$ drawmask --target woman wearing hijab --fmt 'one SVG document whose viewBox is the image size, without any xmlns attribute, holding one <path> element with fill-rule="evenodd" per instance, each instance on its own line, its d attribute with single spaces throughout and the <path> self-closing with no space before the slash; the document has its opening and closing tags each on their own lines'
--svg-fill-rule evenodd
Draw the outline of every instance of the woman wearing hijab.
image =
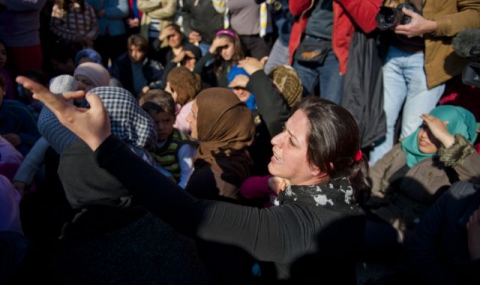
<svg viewBox="0 0 480 285">
<path fill-rule="evenodd" d="M 109 71 L 100 64 L 92 62 L 86 62 L 78 65 L 74 72 L 74 77 L 67 75 L 61 75 L 52 79 L 49 87 L 51 92 L 55 94 L 60 94 L 67 92 L 79 90 L 83 90 L 86 92 L 93 88 L 103 86 L 108 86 L 110 81 Z M 13 184 L 22 194 L 26 191 L 33 185 L 36 174 L 42 166 L 45 161 L 45 155 L 50 144 L 44 137 L 40 137 L 36 142 L 29 153 L 25 158 L 15 176 L 13 179 Z M 75 104 L 80 105 L 82 104 L 81 100 L 76 100 Z M 40 113 L 41 114 L 49 111 L 44 111 L 45 107 Z"/>
<path fill-rule="evenodd" d="M 241 196 L 239 192 L 239 188 L 245 179 L 249 177 L 252 160 L 247 149 L 253 140 L 255 128 L 250 111 L 246 105 L 238 99 L 236 95 L 228 89 L 220 88 L 209 88 L 199 93 L 193 103 L 191 113 L 186 117 L 190 125 L 192 138 L 199 140 L 199 146 L 194 162 L 195 170 L 186 187 L 186 191 L 198 198 L 209 199 L 228 199 L 239 200 Z"/>
<path fill-rule="evenodd" d="M 288 179 L 291 185 L 280 195 L 275 207 L 261 209 L 220 201 L 198 199 L 185 192 L 133 155 L 123 143 L 111 134 L 109 121 L 99 98 L 93 94 L 86 95 L 92 107 L 88 110 L 83 110 L 67 104 L 27 78 L 19 77 L 18 82 L 35 93 L 35 97 L 43 102 L 55 112 L 61 122 L 83 139 L 91 150 L 88 154 L 94 155 L 98 165 L 116 177 L 150 211 L 177 230 L 196 239 L 234 247 L 254 258 L 275 267 L 272 275 L 267 275 L 260 266 L 261 280 L 252 276 L 252 267 L 240 268 L 233 265 L 239 256 L 228 255 L 217 263 L 230 272 L 220 284 L 254 284 L 254 280 L 270 284 L 277 280 L 289 280 L 293 284 L 305 284 L 319 278 L 326 284 L 357 284 L 355 274 L 356 252 L 363 243 L 365 218 L 360 206 L 368 191 L 365 176 L 368 164 L 359 148 L 359 131 L 354 119 L 347 110 L 329 101 L 314 97 L 303 100 L 293 115 L 287 121 L 283 132 L 272 138 L 273 152 L 269 166 L 270 174 Z M 198 133 L 199 140 L 210 136 L 209 129 L 218 134 L 217 121 L 208 127 L 201 124 L 204 119 L 217 116 L 209 113 L 201 99 L 193 109 L 192 117 L 198 117 L 192 124 L 192 134 Z M 226 124 L 234 129 L 244 123 L 235 118 Z M 218 151 L 214 148 L 201 148 L 200 157 L 207 156 L 207 151 Z M 204 98 L 225 105 L 217 95 L 215 98 Z M 69 94 L 66 99 L 84 95 L 80 93 Z M 236 108 L 237 104 L 231 104 L 229 109 Z M 224 165 L 219 160 L 215 159 L 219 166 Z M 226 155 L 232 151 L 223 151 Z M 225 118 L 228 111 L 223 111 Z"/>
<path fill-rule="evenodd" d="M 435 108 L 428 114 L 422 115 L 424 124 L 398 144 L 372 167 L 369 176 L 372 184 L 372 197 L 369 203 L 371 218 L 367 224 L 367 234 L 366 238 L 367 248 L 384 252 L 384 248 L 399 249 L 401 244 L 408 243 L 411 233 L 422 217 L 438 197 L 442 194 L 456 181 L 470 181 L 480 178 L 480 157 L 472 145 L 477 137 L 475 115 L 461 107 L 444 105 Z"/>
<path fill-rule="evenodd" d="M 91 89 L 96 87 L 105 86 L 109 86 L 110 82 L 110 75 L 107 69 L 100 64 L 92 62 L 86 62 L 81 64 L 75 69 L 74 74 L 75 79 L 77 80 L 79 84 L 78 89 L 87 92 Z"/>
</svg>

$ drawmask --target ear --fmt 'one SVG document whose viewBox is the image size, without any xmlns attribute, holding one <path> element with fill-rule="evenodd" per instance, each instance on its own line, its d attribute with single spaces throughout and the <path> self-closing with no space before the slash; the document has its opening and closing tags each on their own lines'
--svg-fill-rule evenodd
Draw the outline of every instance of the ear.
<svg viewBox="0 0 480 285">
<path fill-rule="evenodd" d="M 310 166 L 312 176 L 313 176 L 319 179 L 322 179 L 328 176 L 328 174 L 324 172 L 323 172 L 316 166 Z"/>
</svg>

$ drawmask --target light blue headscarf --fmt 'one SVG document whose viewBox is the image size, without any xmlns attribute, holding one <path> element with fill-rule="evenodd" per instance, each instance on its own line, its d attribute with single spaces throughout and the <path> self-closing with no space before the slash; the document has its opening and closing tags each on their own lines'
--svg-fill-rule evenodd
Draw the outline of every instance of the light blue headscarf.
<svg viewBox="0 0 480 285">
<path fill-rule="evenodd" d="M 442 105 L 433 109 L 429 114 L 439 119 L 444 122 L 446 121 L 450 122 L 446 126 L 451 135 L 460 134 L 473 144 L 477 136 L 476 130 L 477 126 L 474 115 L 469 111 L 461 107 L 449 105 Z M 410 169 L 412 167 L 424 159 L 435 156 L 437 154 L 426 154 L 420 151 L 418 147 L 418 134 L 421 128 L 418 128 L 414 133 L 405 138 L 402 142 L 402 149 L 406 152 L 407 160 L 407 165 Z"/>
</svg>

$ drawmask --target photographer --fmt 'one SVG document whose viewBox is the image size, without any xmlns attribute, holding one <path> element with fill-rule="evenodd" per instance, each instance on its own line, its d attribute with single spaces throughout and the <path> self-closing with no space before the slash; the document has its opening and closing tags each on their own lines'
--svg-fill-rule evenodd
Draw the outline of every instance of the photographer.
<svg viewBox="0 0 480 285">
<path fill-rule="evenodd" d="M 386 0 L 385 5 L 393 9 L 390 15 L 383 14 L 386 10 L 382 9 L 377 17 L 380 29 L 385 29 L 392 34 L 383 69 L 384 95 L 384 108 L 387 119 L 387 132 L 386 137 L 377 143 L 370 155 L 370 164 L 372 165 L 394 146 L 394 133 L 395 125 L 403 106 L 400 138 L 404 138 L 414 132 L 422 122 L 420 115 L 429 112 L 434 108 L 445 89 L 445 82 L 452 77 L 461 73 L 465 63 L 455 53 L 451 44 L 452 38 L 459 32 L 466 28 L 480 27 L 480 1 L 470 0 L 444 1 L 436 0 L 427 1 L 419 0 L 396 1 Z"/>
</svg>

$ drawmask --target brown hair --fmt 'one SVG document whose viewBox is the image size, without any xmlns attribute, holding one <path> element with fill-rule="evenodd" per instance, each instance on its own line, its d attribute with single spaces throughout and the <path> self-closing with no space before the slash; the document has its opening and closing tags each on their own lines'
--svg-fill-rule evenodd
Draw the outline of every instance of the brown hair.
<svg viewBox="0 0 480 285">
<path fill-rule="evenodd" d="M 127 47 L 134 46 L 139 47 L 141 51 L 146 52 L 148 51 L 148 40 L 143 36 L 139 34 L 132 34 L 128 39 L 127 43 Z"/>
<path fill-rule="evenodd" d="M 229 70 L 233 65 L 234 65 L 245 58 L 245 54 L 243 46 L 238 35 L 235 31 L 231 30 L 225 30 L 230 32 L 228 33 L 223 33 L 218 35 L 218 37 L 224 37 L 228 39 L 229 41 L 234 43 L 234 54 L 232 58 L 228 67 Z M 219 78 L 223 71 L 223 64 L 224 60 L 223 59 L 219 53 L 216 53 L 214 63 L 214 68 L 217 78 Z M 230 34 L 236 35 L 233 37 Z"/>
<path fill-rule="evenodd" d="M 182 106 L 194 99 L 196 95 L 200 92 L 201 88 L 201 80 L 198 74 L 193 73 L 187 68 L 183 66 L 173 68 L 168 74 L 167 77 L 167 81 L 177 93 L 177 103 Z"/>
<path fill-rule="evenodd" d="M 157 113 L 164 112 L 172 114 L 174 116 L 176 115 L 175 104 L 174 100 L 172 96 L 169 92 L 159 89 L 153 89 L 144 94 L 139 100 L 139 104 L 148 114 L 151 110 Z"/>
</svg>

